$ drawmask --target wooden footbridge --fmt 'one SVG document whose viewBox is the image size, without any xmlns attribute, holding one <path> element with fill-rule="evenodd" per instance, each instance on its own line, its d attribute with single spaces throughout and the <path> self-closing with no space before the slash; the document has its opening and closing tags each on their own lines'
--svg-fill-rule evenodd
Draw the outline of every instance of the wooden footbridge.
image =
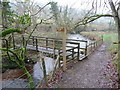
<svg viewBox="0 0 120 90">
<path fill-rule="evenodd" d="M 38 52 L 41 52 L 42 53 L 48 57 L 52 57 L 52 58 L 56 59 L 56 58 L 59 54 L 60 58 L 60 60 L 59 60 L 62 64 L 63 56 L 62 39 L 58 39 L 54 38 L 45 37 L 31 36 L 28 43 L 27 44 L 27 49 L 34 50 Z M 67 63 L 74 60 L 82 60 L 88 56 L 91 52 L 95 50 L 95 48 L 101 44 L 103 40 L 101 39 L 97 41 L 94 41 L 88 44 L 88 41 L 82 40 L 71 39 L 67 39 L 66 42 L 66 61 Z M 14 48 L 23 46 L 27 38 L 27 36 L 22 36 L 22 38 L 18 38 L 13 40 L 13 44 Z M 8 45 L 7 45 L 8 47 L 11 42 L 8 38 L 8 40 L 9 41 L 5 40 Z M 83 46 L 80 45 L 83 44 Z"/>
</svg>

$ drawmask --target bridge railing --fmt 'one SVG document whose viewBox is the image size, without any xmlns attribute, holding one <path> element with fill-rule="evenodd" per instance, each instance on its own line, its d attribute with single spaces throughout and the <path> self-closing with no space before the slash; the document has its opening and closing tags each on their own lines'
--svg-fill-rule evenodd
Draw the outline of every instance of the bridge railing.
<svg viewBox="0 0 120 90">
<path fill-rule="evenodd" d="M 103 42 L 103 38 L 100 39 L 92 42 L 88 45 L 87 46 L 87 55 L 89 55 L 97 49 L 97 47 L 99 47 Z"/>
<path fill-rule="evenodd" d="M 94 51 L 95 51 L 96 48 L 103 43 L 103 39 L 102 39 L 95 41 L 94 41 L 89 44 L 88 43 L 87 41 L 81 40 L 67 39 L 66 46 L 67 49 L 66 50 L 67 63 L 70 63 L 71 61 L 78 60 L 82 60 L 82 59 L 87 57 L 89 55 Z M 63 60 L 62 53 L 63 55 L 62 48 L 62 39 L 58 39 L 45 37 L 39 37 L 33 36 L 31 37 L 30 38 L 30 39 L 28 43 L 30 45 L 36 47 L 36 50 L 40 49 L 39 48 L 39 46 L 44 47 L 46 48 L 44 49 L 49 49 L 49 48 L 53 50 L 53 57 L 54 59 L 56 55 L 60 56 L 59 61 L 59 67 L 63 66 Z M 15 83 L 17 82 L 14 81 L 12 82 L 7 85 L 7 84 L 4 86 L 5 88 L 10 86 Z M 23 45 L 26 43 L 24 42 L 26 39 L 25 35 L 24 37 L 21 38 L 23 39 L 20 39 L 22 42 L 22 46 Z M 85 47 L 80 47 L 81 42 L 84 42 L 85 43 Z M 13 44 L 17 44 L 21 43 L 21 42 L 16 42 L 16 38 L 15 41 Z M 5 40 L 4 41 L 8 46 L 9 41 Z M 21 86 L 23 88 L 28 87 L 28 82 L 27 85 L 23 87 Z M 38 83 L 34 85 L 39 85 L 40 82 L 36 82 Z M 68 44 L 72 44 L 73 46 L 68 45 Z M 23 76 L 19 76 L 22 77 L 26 74 L 21 75 Z M 45 73 L 44 76 L 45 78 Z"/>
</svg>

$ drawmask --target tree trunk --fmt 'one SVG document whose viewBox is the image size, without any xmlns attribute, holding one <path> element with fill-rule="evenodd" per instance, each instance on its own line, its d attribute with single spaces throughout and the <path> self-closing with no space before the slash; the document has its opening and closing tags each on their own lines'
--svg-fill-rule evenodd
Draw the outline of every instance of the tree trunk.
<svg viewBox="0 0 120 90">
<path fill-rule="evenodd" d="M 111 8 L 112 12 L 114 16 L 114 20 L 117 28 L 118 34 L 118 76 L 119 82 L 118 83 L 118 87 L 120 87 L 120 18 L 118 12 L 118 10 L 116 10 L 115 6 L 112 0 L 108 0 L 109 2 L 109 4 Z"/>
</svg>

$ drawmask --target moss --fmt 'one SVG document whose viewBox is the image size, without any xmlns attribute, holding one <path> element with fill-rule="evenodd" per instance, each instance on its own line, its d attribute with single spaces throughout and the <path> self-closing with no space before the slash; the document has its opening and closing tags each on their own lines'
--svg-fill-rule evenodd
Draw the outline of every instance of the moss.
<svg viewBox="0 0 120 90">
<path fill-rule="evenodd" d="M 7 29 L 1 32 L 0 31 L 0 36 L 4 37 L 5 36 L 13 32 L 20 32 L 20 29 L 16 28 L 9 28 L 11 29 Z"/>
</svg>

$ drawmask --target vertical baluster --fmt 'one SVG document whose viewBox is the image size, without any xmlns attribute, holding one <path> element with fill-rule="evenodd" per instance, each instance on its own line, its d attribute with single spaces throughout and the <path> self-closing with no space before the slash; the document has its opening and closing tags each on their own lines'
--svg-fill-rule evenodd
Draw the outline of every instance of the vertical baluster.
<svg viewBox="0 0 120 90">
<path fill-rule="evenodd" d="M 60 49 L 58 49 L 59 61 L 59 69 L 61 67 L 60 60 Z"/>
<path fill-rule="evenodd" d="M 55 59 L 55 40 L 53 40 L 53 59 Z"/>
<path fill-rule="evenodd" d="M 72 60 L 74 60 L 74 48 L 72 48 Z M 68 57 L 67 58 L 68 60 Z"/>
<path fill-rule="evenodd" d="M 46 38 L 46 50 L 48 46 L 48 38 Z"/>
<path fill-rule="evenodd" d="M 36 36 L 36 50 L 38 53 L 38 41 Z"/>
<path fill-rule="evenodd" d="M 87 54 L 87 43 L 86 41 L 85 52 L 85 57 Z"/>
<path fill-rule="evenodd" d="M 34 36 L 32 36 L 33 45 L 34 47 Z"/>
<path fill-rule="evenodd" d="M 78 43 L 78 60 L 80 60 L 80 43 Z"/>
</svg>

